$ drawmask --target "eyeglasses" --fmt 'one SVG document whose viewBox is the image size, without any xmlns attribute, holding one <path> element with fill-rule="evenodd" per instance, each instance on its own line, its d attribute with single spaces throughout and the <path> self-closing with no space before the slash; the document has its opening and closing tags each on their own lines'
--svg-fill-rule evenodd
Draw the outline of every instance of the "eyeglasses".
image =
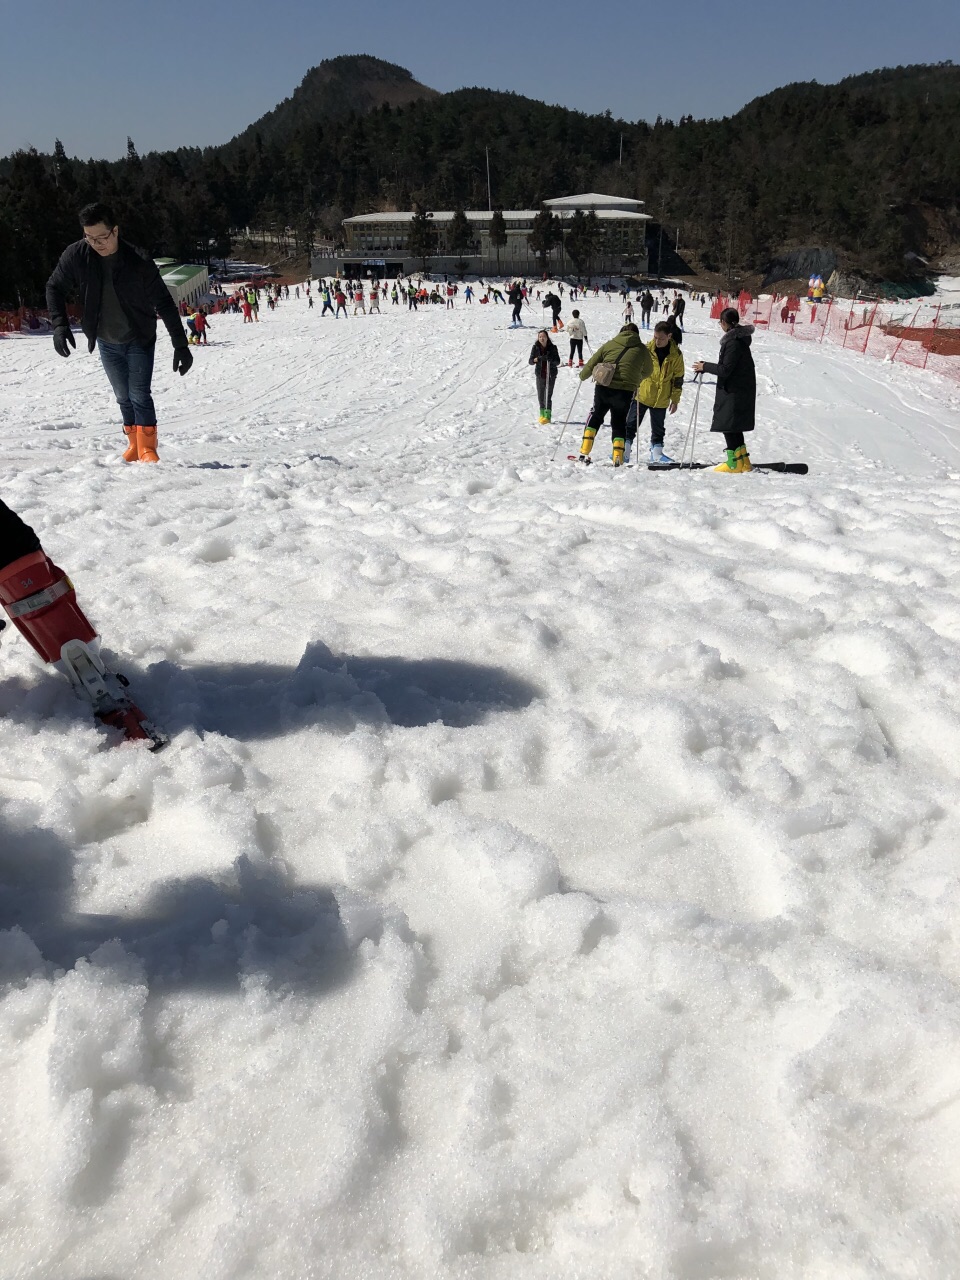
<svg viewBox="0 0 960 1280">
<path fill-rule="evenodd" d="M 96 247 L 100 247 L 106 244 L 116 232 L 117 228 L 116 227 L 101 236 L 92 237 L 84 233 L 84 238 L 89 245 Z"/>
</svg>

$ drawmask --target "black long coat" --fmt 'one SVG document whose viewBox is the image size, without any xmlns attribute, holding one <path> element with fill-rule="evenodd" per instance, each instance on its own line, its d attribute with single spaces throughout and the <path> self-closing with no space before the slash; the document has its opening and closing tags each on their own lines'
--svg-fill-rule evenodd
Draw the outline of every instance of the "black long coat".
<svg viewBox="0 0 960 1280">
<path fill-rule="evenodd" d="M 711 428 L 712 432 L 732 433 L 753 431 L 755 423 L 756 383 L 755 367 L 750 349 L 753 326 L 737 325 L 726 332 L 721 341 L 719 362 L 703 362 L 704 371 L 717 375 L 717 383 Z"/>
</svg>

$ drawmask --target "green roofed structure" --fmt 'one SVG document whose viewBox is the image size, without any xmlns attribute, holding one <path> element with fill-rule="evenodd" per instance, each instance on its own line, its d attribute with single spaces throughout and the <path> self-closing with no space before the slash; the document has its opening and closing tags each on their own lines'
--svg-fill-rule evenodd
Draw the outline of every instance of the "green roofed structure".
<svg viewBox="0 0 960 1280">
<path fill-rule="evenodd" d="M 197 304 L 209 294 L 209 274 L 206 265 L 188 264 L 179 264 L 173 259 L 163 258 L 154 260 L 163 280 L 176 303 Z"/>
</svg>

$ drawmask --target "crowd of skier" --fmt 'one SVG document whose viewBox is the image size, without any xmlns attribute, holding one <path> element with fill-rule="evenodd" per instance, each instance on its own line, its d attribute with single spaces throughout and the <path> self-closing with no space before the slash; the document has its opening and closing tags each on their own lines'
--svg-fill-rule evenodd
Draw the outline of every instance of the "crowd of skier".
<svg viewBox="0 0 960 1280">
<path fill-rule="evenodd" d="M 664 449 L 666 416 L 677 410 L 686 381 L 681 349 L 686 296 L 643 287 L 632 297 L 627 285 L 532 284 L 521 278 L 505 285 L 480 279 L 476 284 L 408 277 L 394 280 L 321 279 L 294 286 L 293 299 L 337 320 L 380 313 L 388 305 L 416 312 L 422 306 L 453 309 L 462 296 L 463 305 L 512 307 L 511 327 L 524 327 L 524 311 L 550 312 L 550 325 L 540 324 L 528 361 L 534 369 L 541 424 L 551 422 L 553 393 L 562 357 L 552 336 L 564 332 L 569 342 L 568 368 L 576 365 L 581 383 L 593 380 L 593 400 L 583 430 L 578 461 L 589 464 L 596 436 L 609 413 L 611 425 L 611 453 L 614 467 L 629 461 L 642 422 L 650 415 L 650 465 L 673 466 Z M 211 312 L 242 314 L 244 324 L 259 324 L 261 303 L 271 312 L 292 299 L 289 283 L 251 283 L 228 292 L 216 283 L 212 303 L 177 307 L 153 260 L 122 238 L 112 209 L 101 201 L 79 210 L 82 237 L 65 249 L 46 284 L 55 353 L 66 358 L 77 345 L 67 307 L 71 295 L 80 305 L 80 327 L 90 353 L 96 348 L 119 408 L 126 442 L 123 462 L 158 463 L 158 421 L 151 390 L 159 318 L 171 339 L 174 372 L 185 375 L 194 363 L 190 346 L 207 345 Z M 34 530 L 0 500 L 0 601 L 12 622 L 42 658 L 58 666 L 103 722 L 159 748 L 166 740 L 129 698 L 124 680 L 106 668 L 99 655 L 97 634 L 79 607 L 70 579 L 45 553 Z M 750 347 L 752 331 L 731 308 L 719 317 L 723 334 L 717 363 L 696 361 L 693 370 L 717 374 L 712 428 L 725 436 L 727 458 L 716 470 L 735 474 L 752 470 L 743 435 L 753 429 L 756 382 Z M 620 331 L 583 359 L 589 335 L 578 307 L 564 323 L 563 305 L 602 295 L 612 303 L 618 296 L 624 313 Z M 688 299 L 705 307 L 707 295 L 691 294 Z M 652 338 L 645 342 L 639 335 L 652 326 Z"/>
</svg>

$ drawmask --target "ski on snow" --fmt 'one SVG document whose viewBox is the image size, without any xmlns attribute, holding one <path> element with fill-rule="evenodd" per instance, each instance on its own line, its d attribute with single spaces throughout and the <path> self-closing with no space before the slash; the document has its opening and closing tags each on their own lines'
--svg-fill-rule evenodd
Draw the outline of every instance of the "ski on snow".
<svg viewBox="0 0 960 1280">
<path fill-rule="evenodd" d="M 755 470 L 804 475 L 808 474 L 808 465 L 804 463 L 772 462 L 768 463 L 757 463 L 751 462 L 751 469 Z M 674 462 L 667 464 L 661 464 L 647 463 L 647 470 L 654 471 L 699 470 L 711 469 L 719 464 L 709 463 L 685 463 Z"/>
<path fill-rule="evenodd" d="M 770 463 L 752 463 L 752 470 L 801 475 L 806 475 L 808 471 L 808 465 L 804 463 L 774 462 Z M 647 463 L 647 470 L 655 472 L 665 471 L 710 470 L 719 464 L 711 463 L 685 463 L 673 462 L 668 464 L 659 464 Z M 568 461 L 579 462 L 581 458 L 576 454 L 571 454 L 566 456 Z M 592 465 L 593 459 L 588 457 L 581 460 L 586 465 Z M 633 463 L 626 463 L 622 466 L 633 466 Z"/>
<path fill-rule="evenodd" d="M 78 697 L 89 702 L 96 720 L 106 726 L 120 731 L 125 741 L 143 741 L 148 743 L 150 751 L 157 751 L 169 744 L 169 736 L 149 720 L 127 693 L 129 681 L 121 674 L 110 671 L 95 650 L 81 640 L 71 640 L 61 647 L 61 663 Z"/>
</svg>

